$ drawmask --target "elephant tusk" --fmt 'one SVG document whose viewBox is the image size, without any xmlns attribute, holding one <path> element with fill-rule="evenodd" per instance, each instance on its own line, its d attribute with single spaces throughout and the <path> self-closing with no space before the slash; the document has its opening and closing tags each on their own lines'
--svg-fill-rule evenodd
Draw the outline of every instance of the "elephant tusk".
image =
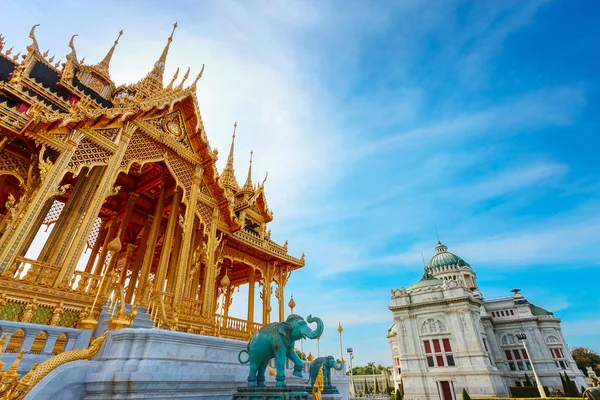
<svg viewBox="0 0 600 400">
<path fill-rule="evenodd" d="M 270 375 L 272 376 L 276 376 L 276 374 L 277 374 L 275 369 L 268 365 L 267 364 L 267 368 L 268 370 Z"/>
</svg>

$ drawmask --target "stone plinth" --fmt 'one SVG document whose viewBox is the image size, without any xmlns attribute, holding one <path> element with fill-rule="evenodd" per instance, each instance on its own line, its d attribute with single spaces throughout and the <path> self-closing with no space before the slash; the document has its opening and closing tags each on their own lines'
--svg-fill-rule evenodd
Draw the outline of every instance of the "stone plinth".
<svg viewBox="0 0 600 400">
<path fill-rule="evenodd" d="M 311 397 L 303 386 L 288 386 L 284 387 L 238 387 L 237 392 L 232 396 L 233 400 L 309 400 Z"/>
</svg>

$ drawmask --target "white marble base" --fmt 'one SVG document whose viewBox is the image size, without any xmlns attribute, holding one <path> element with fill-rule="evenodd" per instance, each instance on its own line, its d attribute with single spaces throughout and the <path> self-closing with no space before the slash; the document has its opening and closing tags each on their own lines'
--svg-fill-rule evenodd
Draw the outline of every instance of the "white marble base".
<svg viewBox="0 0 600 400">
<path fill-rule="evenodd" d="M 99 353 L 92 361 L 80 361 L 66 364 L 58 368 L 44 379 L 27 395 L 26 400 L 84 399 L 89 400 L 112 399 L 214 399 L 230 400 L 238 386 L 247 386 L 248 364 L 242 365 L 237 361 L 238 353 L 247 347 L 247 342 L 156 329 L 130 328 L 111 332 Z M 290 369 L 286 374 L 287 385 L 295 385 L 308 380 L 308 373 L 304 379 L 292 377 Z M 333 382 L 341 392 L 348 387 L 347 377 L 339 376 L 343 382 Z M 274 385 L 274 377 L 267 374 L 266 378 L 267 384 Z M 336 380 L 332 373 L 332 381 Z"/>
</svg>

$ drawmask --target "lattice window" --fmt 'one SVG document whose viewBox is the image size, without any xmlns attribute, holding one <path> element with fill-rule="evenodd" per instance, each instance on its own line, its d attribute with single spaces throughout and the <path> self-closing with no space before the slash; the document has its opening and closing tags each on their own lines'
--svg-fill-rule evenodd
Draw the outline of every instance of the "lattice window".
<svg viewBox="0 0 600 400">
<path fill-rule="evenodd" d="M 107 164 L 111 157 L 111 153 L 92 142 L 88 138 L 84 138 L 77 147 L 67 166 L 68 170 L 76 171 L 78 169 L 82 166 L 87 166 L 101 164 Z"/>
<path fill-rule="evenodd" d="M 0 175 L 7 173 L 17 176 L 24 181 L 27 179 L 28 163 L 27 161 L 21 158 L 17 157 L 10 153 L 5 151 L 0 153 Z"/>
<path fill-rule="evenodd" d="M 97 218 L 88 237 L 88 240 L 86 244 L 86 250 L 85 250 L 87 253 L 87 249 L 91 249 L 94 246 L 99 234 L 100 228 L 102 224 L 102 220 L 99 216 Z"/>
<path fill-rule="evenodd" d="M 212 218 L 212 208 L 200 202 L 197 202 L 197 211 L 203 224 L 205 225 L 206 229 L 206 230 L 210 230 Z"/>
<path fill-rule="evenodd" d="M 66 204 L 58 200 L 54 200 L 54 201 L 43 222 L 43 223 L 46 227 L 45 231 L 47 231 L 50 226 L 51 225 L 57 221 L 65 205 Z"/>
</svg>

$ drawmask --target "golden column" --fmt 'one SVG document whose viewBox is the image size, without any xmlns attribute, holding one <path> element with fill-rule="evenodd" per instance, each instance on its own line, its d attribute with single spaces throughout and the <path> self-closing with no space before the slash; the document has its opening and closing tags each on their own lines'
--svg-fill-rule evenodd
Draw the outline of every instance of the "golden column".
<svg viewBox="0 0 600 400">
<path fill-rule="evenodd" d="M 255 271 L 253 267 L 249 265 L 249 279 L 248 302 L 248 313 L 247 315 L 248 327 L 251 327 L 251 325 L 254 321 L 254 314 L 255 292 Z"/>
<path fill-rule="evenodd" d="M 48 262 L 54 265 L 61 265 L 67 256 L 69 250 L 73 242 L 83 235 L 85 236 L 86 240 L 83 244 L 84 246 L 93 224 L 88 231 L 83 232 L 81 228 L 82 217 L 89 209 L 90 202 L 92 201 L 95 189 L 107 167 L 103 166 L 97 166 L 92 168 L 88 174 L 88 178 L 84 184 L 82 192 L 77 202 L 73 213 L 68 216 L 68 220 L 64 229 L 58 232 L 58 237 L 56 245 L 51 249 L 51 253 Z M 81 252 L 77 257 L 79 258 L 85 247 L 81 247 Z"/>
<path fill-rule="evenodd" d="M 127 275 L 127 271 L 132 262 L 133 256 L 135 252 L 136 246 L 132 243 L 131 243 L 127 245 L 125 259 L 123 263 L 123 266 L 120 273 L 119 279 L 119 283 L 125 287 L 125 282 Z"/>
<path fill-rule="evenodd" d="M 153 262 L 155 253 L 156 242 L 158 238 L 160 227 L 162 223 L 166 193 L 167 173 L 164 173 L 162 177 L 162 182 L 161 189 L 155 211 L 152 228 L 148 239 L 148 243 L 144 254 L 141 273 L 140 275 L 136 298 L 136 303 L 141 304 L 147 300 L 146 298 L 138 300 L 137 298 L 145 295 L 146 287 L 148 284 L 148 279 Z"/>
<path fill-rule="evenodd" d="M 183 228 L 179 222 L 175 227 L 175 231 L 174 235 L 173 246 L 169 261 L 167 273 L 167 281 L 166 292 L 170 293 L 174 293 L 175 286 L 175 282 L 177 278 L 179 269 L 183 269 L 182 265 L 178 270 L 179 264 L 179 260 L 181 247 L 182 233 Z"/>
<path fill-rule="evenodd" d="M 133 298 L 134 291 L 138 281 L 138 277 L 144 259 L 144 255 L 146 251 L 148 240 L 153 223 L 154 216 L 149 214 L 146 218 L 146 222 L 143 228 L 142 236 L 138 250 L 134 258 L 135 262 L 131 277 L 127 288 L 125 302 L 130 304 Z"/>
<path fill-rule="evenodd" d="M 108 253 L 108 245 L 114 238 L 116 234 L 118 226 L 117 221 L 118 212 L 114 212 L 109 219 L 110 223 L 109 227 L 107 228 L 107 232 L 104 237 L 104 240 L 102 245 L 102 249 L 98 258 L 96 262 L 96 266 L 93 273 L 95 275 L 100 275 L 104 267 L 106 261 L 106 257 Z"/>
<path fill-rule="evenodd" d="M 89 178 L 88 175 L 89 169 L 85 168 L 80 171 L 80 176 L 75 185 L 71 194 L 63 208 L 40 253 L 37 260 L 44 262 L 48 262 L 52 253 L 56 248 L 59 242 L 60 233 L 69 229 L 69 223 L 73 224 L 72 220 L 74 212 L 78 204 L 81 200 L 85 185 Z"/>
<path fill-rule="evenodd" d="M 44 207 L 46 200 L 55 195 L 55 191 L 62 179 L 77 145 L 83 136 L 73 129 L 67 141 L 66 150 L 61 153 L 53 164 L 43 166 L 45 173 L 39 188 L 32 197 L 18 222 L 12 227 L 11 231 L 5 233 L 0 241 L 0 274 L 9 266 L 13 264 L 15 257 L 19 254 L 24 243 L 24 239 Z"/>
<path fill-rule="evenodd" d="M 55 284 L 55 286 L 59 286 L 63 280 L 68 283 L 75 269 L 80 258 L 94 224 L 99 214 L 101 208 L 109 194 L 116 179 L 118 174 L 120 165 L 130 140 L 136 129 L 134 126 L 127 123 L 120 131 L 117 150 L 110 158 L 101 179 L 97 189 L 81 223 L 77 235 L 70 248 Z"/>
<path fill-rule="evenodd" d="M 178 263 L 173 266 L 175 268 L 179 265 L 176 275 L 176 280 L 174 294 L 174 304 L 179 304 L 185 291 L 186 283 L 189 279 L 187 275 L 190 264 L 190 257 L 192 240 L 195 238 L 194 226 L 197 198 L 203 171 L 200 167 L 196 167 L 185 215 L 184 222 L 183 241 L 178 249 Z"/>
<path fill-rule="evenodd" d="M 54 202 L 54 198 L 52 197 L 47 199 L 44 208 L 42 209 L 23 242 L 23 244 L 19 255 L 24 257 L 27 252 L 33 241 L 37 235 L 44 221 Z"/>
<path fill-rule="evenodd" d="M 173 194 L 172 206 L 169 217 L 165 234 L 158 266 L 158 270 L 155 276 L 154 286 L 155 290 L 164 291 L 166 275 L 169 260 L 172 250 L 172 245 L 175 228 L 179 218 L 179 208 L 182 196 L 182 190 L 176 186 L 174 196 Z"/>
<path fill-rule="evenodd" d="M 99 229 L 97 237 L 93 247 L 89 258 L 85 268 L 85 273 L 91 273 L 96 259 L 100 250 L 100 249 L 104 242 L 107 232 L 107 227 L 108 219 L 103 217 L 101 225 Z"/>
<path fill-rule="evenodd" d="M 124 213 L 122 217 L 120 227 L 119 229 L 120 235 L 119 237 L 120 241 L 123 241 L 126 229 L 132 214 L 134 206 L 135 206 L 135 202 L 140 195 L 134 192 L 128 194 L 128 199 L 126 204 Z"/>
<path fill-rule="evenodd" d="M 187 266 L 185 266 L 184 283 L 185 289 L 183 295 L 185 297 L 191 298 L 191 289 L 198 275 L 198 271 L 194 269 L 198 261 L 193 257 L 199 257 L 196 251 L 192 251 L 192 248 L 195 248 L 196 239 L 198 234 L 198 220 L 194 212 L 193 217 L 194 222 L 190 224 L 187 220 L 185 222 L 186 226 L 192 226 L 192 235 L 190 247 L 187 258 L 188 260 Z M 182 260 L 185 260 L 184 256 L 182 255 Z M 197 282 L 196 287 L 197 289 Z"/>
<path fill-rule="evenodd" d="M 217 227 L 219 212 L 217 208 L 214 208 L 211 220 L 210 231 L 208 238 L 206 257 L 206 263 L 204 277 L 202 281 L 203 298 L 202 307 L 202 314 L 204 318 L 212 318 L 215 308 L 215 297 L 217 269 L 217 263 L 216 250 L 222 239 L 222 237 L 217 238 Z"/>
</svg>

